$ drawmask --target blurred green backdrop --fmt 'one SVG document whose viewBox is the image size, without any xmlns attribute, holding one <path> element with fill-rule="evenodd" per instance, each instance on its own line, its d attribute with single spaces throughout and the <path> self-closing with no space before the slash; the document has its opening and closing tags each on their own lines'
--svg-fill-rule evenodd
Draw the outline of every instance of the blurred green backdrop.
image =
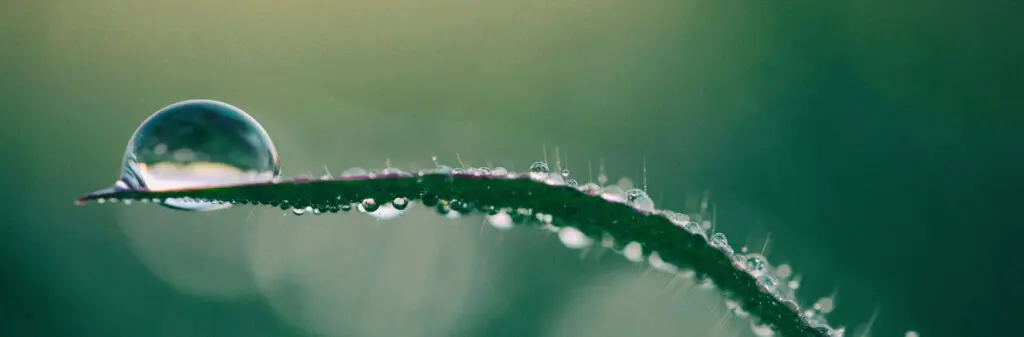
<svg viewBox="0 0 1024 337">
<path fill-rule="evenodd" d="M 72 206 L 72 197 L 112 183 L 128 136 L 147 115 L 168 104 L 190 98 L 212 98 L 238 105 L 260 120 L 278 145 L 287 176 L 391 164 L 410 169 L 429 166 L 433 155 L 452 165 L 458 155 L 470 165 L 500 165 L 521 169 L 542 156 L 542 146 L 559 147 L 568 168 L 584 178 L 602 159 L 612 177 L 640 178 L 645 157 L 650 191 L 661 208 L 692 211 L 706 190 L 717 205 L 718 226 L 736 243 L 759 247 L 770 233 L 772 263 L 788 262 L 804 277 L 803 302 L 836 293 L 835 323 L 855 328 L 879 310 L 875 336 L 897 336 L 914 329 L 926 336 L 1008 336 L 1019 291 L 1020 250 L 1008 248 L 1020 233 L 1011 217 L 1019 199 L 1022 37 L 1021 2 L 759 1 L 465 0 L 251 1 L 12 0 L 0 8 L 0 141 L 3 218 L 0 232 L 0 336 L 747 336 L 748 323 L 728 316 L 714 293 L 664 289 L 665 276 L 643 272 L 612 254 L 584 259 L 538 233 L 523 230 L 499 235 L 474 216 L 450 222 L 421 210 L 399 220 L 377 224 L 360 216 L 294 217 L 273 210 L 242 208 L 204 214 L 175 212 L 152 206 Z"/>
</svg>

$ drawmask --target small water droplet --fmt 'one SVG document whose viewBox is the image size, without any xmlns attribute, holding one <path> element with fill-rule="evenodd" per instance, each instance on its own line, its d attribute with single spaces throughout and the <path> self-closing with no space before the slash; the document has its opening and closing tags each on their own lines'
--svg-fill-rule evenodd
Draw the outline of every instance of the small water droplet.
<svg viewBox="0 0 1024 337">
<path fill-rule="evenodd" d="M 580 191 L 588 194 L 593 195 L 600 193 L 602 188 L 598 185 L 595 183 L 591 182 L 581 186 L 579 188 Z"/>
<path fill-rule="evenodd" d="M 641 244 L 637 242 L 631 242 L 623 248 L 622 254 L 626 257 L 627 260 L 634 262 L 639 262 L 643 260 L 643 253 Z"/>
<path fill-rule="evenodd" d="M 399 198 L 395 198 L 392 202 L 392 205 L 395 209 L 400 210 L 405 210 L 409 205 L 409 201 L 407 198 L 401 197 L 397 197 Z"/>
<path fill-rule="evenodd" d="M 345 178 L 352 177 L 364 177 L 368 176 L 368 172 L 364 169 L 360 167 L 352 167 L 345 170 L 341 173 L 341 177 Z"/>
<path fill-rule="evenodd" d="M 503 167 L 499 166 L 494 168 L 491 171 L 491 175 L 498 177 L 500 177 L 507 176 L 509 173 L 507 169 Z"/>
<path fill-rule="evenodd" d="M 730 256 L 734 254 L 733 248 L 730 246 L 726 237 L 723 233 L 714 233 L 710 239 L 710 243 L 713 247 L 717 248 L 725 253 Z"/>
<path fill-rule="evenodd" d="M 486 216 L 487 220 L 494 228 L 501 229 L 510 229 L 514 226 L 512 217 L 505 211 L 502 211 L 495 214 Z"/>
<path fill-rule="evenodd" d="M 312 208 L 310 207 L 305 207 L 303 208 L 293 208 L 292 210 L 293 214 L 299 216 L 303 215 L 312 210 Z"/>
<path fill-rule="evenodd" d="M 567 169 L 563 169 L 561 172 L 562 177 L 567 178 L 570 176 L 570 171 Z"/>
<path fill-rule="evenodd" d="M 566 185 L 573 187 L 578 187 L 579 184 L 577 180 L 575 179 L 569 179 L 566 181 Z"/>
<path fill-rule="evenodd" d="M 625 198 L 623 194 L 623 190 L 618 186 L 613 185 L 602 188 L 601 197 L 606 200 L 613 202 L 625 202 Z"/>
<path fill-rule="evenodd" d="M 768 265 L 766 258 L 762 255 L 754 253 L 747 255 L 745 262 L 745 267 L 748 273 L 749 273 L 756 278 L 762 276 L 767 271 Z"/>
<path fill-rule="evenodd" d="M 778 278 L 783 279 L 788 279 L 792 274 L 792 268 L 790 265 L 786 264 L 781 264 L 783 265 L 779 265 L 775 270 L 775 273 Z"/>
<path fill-rule="evenodd" d="M 530 176 L 532 179 L 542 181 L 547 179 L 551 171 L 547 163 L 542 161 L 538 161 L 531 164 L 529 168 Z"/>
<path fill-rule="evenodd" d="M 648 258 L 648 261 L 653 268 L 666 272 L 671 273 L 675 273 L 678 271 L 678 267 L 672 264 L 668 263 L 661 259 L 659 254 L 656 252 L 652 252 Z"/>
<path fill-rule="evenodd" d="M 365 198 L 359 205 L 360 211 L 370 213 L 368 212 L 373 212 L 377 210 L 380 207 L 376 201 L 372 198 Z"/>
<path fill-rule="evenodd" d="M 278 154 L 269 136 L 259 123 L 242 110 L 226 103 L 210 100 L 189 100 L 172 104 L 159 110 L 148 118 L 137 128 L 128 145 L 122 163 L 122 172 L 118 185 L 125 189 L 154 191 L 273 181 L 279 177 L 280 170 Z M 232 204 L 175 198 L 165 200 L 160 203 L 169 208 L 191 211 L 207 211 L 228 208 Z"/>
<path fill-rule="evenodd" d="M 795 290 L 799 288 L 801 284 L 800 278 L 799 277 L 795 277 L 794 279 L 789 281 L 787 284 L 787 286 L 791 289 Z"/>
<path fill-rule="evenodd" d="M 814 309 L 824 314 L 831 313 L 834 309 L 834 298 L 830 297 L 824 297 L 820 299 L 813 305 Z"/>
<path fill-rule="evenodd" d="M 637 209 L 648 211 L 654 211 L 654 203 L 652 199 L 648 196 L 646 192 L 640 189 L 633 188 L 628 190 L 624 194 L 627 203 Z"/>
<path fill-rule="evenodd" d="M 579 230 L 573 227 L 565 227 L 559 230 L 559 238 L 566 247 L 573 249 L 579 249 L 584 248 L 592 244 L 592 240 Z"/>
</svg>

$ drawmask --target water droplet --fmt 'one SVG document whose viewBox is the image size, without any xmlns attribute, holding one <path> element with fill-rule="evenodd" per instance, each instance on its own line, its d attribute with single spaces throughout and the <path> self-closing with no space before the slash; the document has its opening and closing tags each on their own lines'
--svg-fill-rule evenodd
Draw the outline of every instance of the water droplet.
<svg viewBox="0 0 1024 337">
<path fill-rule="evenodd" d="M 647 211 L 654 211 L 654 203 L 652 199 L 648 197 L 647 193 L 640 189 L 633 188 L 628 190 L 624 194 L 627 203 L 633 206 L 634 208 Z"/>
<path fill-rule="evenodd" d="M 292 210 L 293 214 L 299 216 L 303 215 L 312 210 L 312 208 L 310 207 L 306 207 L 304 208 L 293 208 Z"/>
<path fill-rule="evenodd" d="M 359 204 L 359 208 L 361 212 L 367 212 L 367 213 L 376 211 L 380 207 L 377 203 L 373 198 L 366 198 Z"/>
<path fill-rule="evenodd" d="M 905 337 L 919 337 L 919 334 L 915 331 L 908 331 L 905 333 Z"/>
<path fill-rule="evenodd" d="M 493 215 L 488 215 L 487 220 L 494 228 L 501 229 L 511 229 L 513 226 L 513 220 L 511 216 L 505 211 L 501 211 Z"/>
<path fill-rule="evenodd" d="M 643 257 L 642 246 L 637 242 L 631 242 L 623 248 L 622 254 L 630 261 L 634 262 L 638 262 L 642 261 Z"/>
<path fill-rule="evenodd" d="M 397 197 L 399 198 L 395 198 L 392 202 L 392 206 L 396 209 L 399 210 L 403 210 L 407 208 L 409 205 L 409 201 L 407 198 L 401 197 Z"/>
<path fill-rule="evenodd" d="M 726 255 L 731 256 L 734 254 L 734 250 L 729 244 L 726 237 L 723 233 L 715 233 L 710 239 L 710 243 L 713 247 L 717 248 L 726 254 Z"/>
<path fill-rule="evenodd" d="M 801 284 L 801 282 L 800 277 L 795 277 L 794 279 L 789 281 L 787 284 L 787 286 L 791 289 L 795 290 L 799 288 Z"/>
<path fill-rule="evenodd" d="M 409 173 L 402 170 L 398 168 L 392 167 L 386 167 L 380 171 L 380 175 L 392 176 L 403 177 L 408 177 L 413 175 Z"/>
<path fill-rule="evenodd" d="M 500 167 L 496 167 L 491 170 L 491 175 L 498 177 L 500 177 L 507 176 L 509 173 L 507 169 L 503 167 L 499 166 Z"/>
<path fill-rule="evenodd" d="M 834 298 L 830 297 L 821 298 L 813 305 L 814 309 L 824 314 L 831 313 L 834 309 Z"/>
<path fill-rule="evenodd" d="M 775 272 L 776 276 L 782 279 L 788 279 L 792 274 L 792 267 L 787 264 L 783 264 L 778 266 L 775 270 Z"/>
<path fill-rule="evenodd" d="M 586 184 L 579 187 L 579 190 L 583 192 L 588 194 L 593 195 L 600 193 L 602 188 L 598 185 L 595 183 L 590 182 Z"/>
<path fill-rule="evenodd" d="M 345 178 L 352 177 L 364 177 L 368 176 L 368 172 L 364 169 L 360 167 L 353 167 L 347 169 L 341 173 L 341 177 Z"/>
<path fill-rule="evenodd" d="M 122 188 L 154 191 L 273 181 L 280 176 L 279 157 L 270 137 L 258 122 L 240 109 L 225 103 L 211 100 L 188 100 L 169 105 L 150 116 L 137 128 L 128 145 L 122 163 L 122 174 L 119 181 Z M 175 209 L 193 211 L 206 211 L 228 208 L 232 204 L 180 199 L 167 199 L 160 204 Z"/>
<path fill-rule="evenodd" d="M 623 190 L 619 187 L 615 185 L 611 185 L 603 188 L 601 192 L 601 197 L 606 200 L 613 202 L 625 202 L 626 199 L 623 195 Z"/>
<path fill-rule="evenodd" d="M 592 240 L 579 230 L 573 227 L 565 227 L 558 231 L 559 238 L 566 247 L 573 249 L 579 249 L 584 248 L 592 244 Z"/>
<path fill-rule="evenodd" d="M 764 256 L 759 254 L 754 253 L 747 255 L 745 262 L 745 267 L 748 273 L 749 273 L 756 278 L 764 275 L 768 268 L 768 264 Z"/>
<path fill-rule="evenodd" d="M 547 163 L 542 161 L 538 161 L 531 164 L 529 170 L 531 179 L 543 181 L 548 178 L 549 174 L 551 171 Z"/>
<path fill-rule="evenodd" d="M 569 179 L 566 181 L 566 185 L 573 187 L 578 187 L 579 184 L 577 180 L 575 179 Z"/>
<path fill-rule="evenodd" d="M 653 268 L 666 272 L 671 273 L 675 273 L 678 271 L 678 267 L 672 264 L 668 263 L 661 259 L 659 254 L 656 252 L 652 252 L 648 258 L 648 261 Z"/>
<path fill-rule="evenodd" d="M 561 172 L 562 177 L 567 178 L 570 176 L 570 171 L 567 169 L 563 169 Z"/>
</svg>

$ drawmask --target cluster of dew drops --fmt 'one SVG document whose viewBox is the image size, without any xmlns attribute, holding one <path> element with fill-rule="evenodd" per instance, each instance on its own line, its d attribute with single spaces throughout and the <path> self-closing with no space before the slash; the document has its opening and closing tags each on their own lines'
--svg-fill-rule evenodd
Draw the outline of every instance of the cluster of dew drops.
<svg viewBox="0 0 1024 337">
<path fill-rule="evenodd" d="M 439 164 L 434 156 L 435 168 L 418 171 L 418 175 L 436 174 L 513 179 L 524 177 L 553 186 L 569 186 L 589 195 L 628 205 L 640 212 L 661 215 L 677 226 L 704 239 L 710 245 L 731 258 L 734 267 L 747 273 L 756 279 L 762 290 L 799 313 L 807 324 L 832 336 L 844 336 L 845 327 L 832 328 L 824 317 L 834 310 L 834 297 L 822 297 L 806 308 L 797 305 L 796 292 L 800 287 L 801 279 L 788 264 L 772 266 L 761 252 L 752 252 L 746 247 L 735 250 L 723 233 L 715 232 L 710 219 L 656 208 L 654 202 L 644 189 L 622 187 L 617 184 L 609 184 L 602 165 L 596 182 L 581 183 L 557 162 L 554 172 L 546 161 L 533 162 L 526 173 L 512 172 L 503 167 L 451 167 Z M 157 112 L 143 123 L 135 133 L 125 155 L 122 178 L 115 183 L 114 190 L 134 189 L 155 190 L 162 177 L 139 164 L 147 155 L 156 160 L 187 166 L 196 154 L 203 155 L 206 161 L 217 162 L 217 153 L 203 153 L 204 144 L 192 142 L 193 138 L 174 133 L 166 136 L 155 132 L 161 130 L 175 130 L 186 124 L 193 129 L 212 128 L 210 119 L 231 119 L 242 127 L 230 130 L 211 129 L 219 136 L 230 139 L 260 140 L 251 144 L 248 153 L 270 154 L 266 156 L 255 156 L 239 162 L 220 161 L 234 168 L 247 167 L 248 181 L 279 181 L 280 169 L 276 153 L 266 131 L 242 110 L 224 103 L 210 100 L 191 100 L 173 104 Z M 473 205 L 464 201 L 430 199 L 419 196 L 411 198 L 401 196 L 390 200 L 364 199 L 360 201 L 310 206 L 283 200 L 273 206 L 288 210 L 295 215 L 319 214 L 355 211 L 382 220 L 395 219 L 407 212 L 415 202 L 431 208 L 451 220 L 476 211 L 484 213 L 488 223 L 498 230 L 509 230 L 516 224 L 539 223 L 542 229 L 554 233 L 565 246 L 572 249 L 588 249 L 596 244 L 621 254 L 629 261 L 648 264 L 652 268 L 686 279 L 698 278 L 694 285 L 702 289 L 714 288 L 710 280 L 696 275 L 695 271 L 683 269 L 662 260 L 655 251 L 645 257 L 640 243 L 632 242 L 619 246 L 612 237 L 591 238 L 572 226 L 554 226 L 552 215 L 534 212 L 524 208 L 515 209 Z M 383 170 L 370 171 L 357 167 L 346 169 L 337 177 L 327 172 L 320 180 L 415 176 L 388 164 Z M 185 199 L 150 200 L 172 208 L 192 211 L 215 210 L 230 207 L 228 202 Z M 774 336 L 774 330 L 755 320 L 734 301 L 726 300 L 726 307 L 735 316 L 749 320 L 754 334 L 758 336 Z M 209 183 L 208 177 L 191 176 L 198 179 L 195 186 Z M 314 176 L 304 176 L 291 180 L 297 182 L 316 180 Z M 167 150 L 167 146 L 186 149 L 185 155 Z M 148 149 L 149 138 L 158 139 L 162 142 Z M 905 337 L 917 337 L 917 332 L 909 331 Z M 161 188 L 185 187 L 180 185 L 168 185 Z M 98 202 L 119 200 L 99 198 Z M 706 199 L 701 208 L 706 209 Z M 124 198 L 126 204 L 132 201 Z"/>
<path fill-rule="evenodd" d="M 811 326 L 825 331 L 831 336 L 844 336 L 845 327 L 831 328 L 824 317 L 834 310 L 834 301 L 833 297 L 823 297 L 807 308 L 802 309 L 797 305 L 796 292 L 801 283 L 801 277 L 794 274 L 792 268 L 787 264 L 772 266 L 764 255 L 742 246 L 738 251 L 732 247 L 723 233 L 713 231 L 711 220 L 672 211 L 656 209 L 652 198 L 643 189 L 635 188 L 624 189 L 617 184 L 608 185 L 608 178 L 602 169 L 595 182 L 581 183 L 566 169 L 552 170 L 546 161 L 537 161 L 530 165 L 528 173 L 522 174 L 511 172 L 503 167 L 451 167 L 438 164 L 436 168 L 421 171 L 417 174 L 444 174 L 514 179 L 525 175 L 533 180 L 556 186 L 569 186 L 589 195 L 598 196 L 607 201 L 626 204 L 641 212 L 659 214 L 667 218 L 675 225 L 703 238 L 713 247 L 721 251 L 732 259 L 735 268 L 745 271 L 757 280 L 762 289 L 795 310 L 800 310 L 801 317 Z M 656 251 L 645 257 L 640 242 L 630 242 L 618 249 L 614 238 L 607 235 L 601 238 L 591 238 L 572 226 L 553 226 L 551 214 L 533 213 L 530 209 L 497 209 L 482 207 L 487 221 L 495 229 L 504 230 L 512 229 L 515 223 L 533 221 L 542 223 L 541 229 L 555 233 L 560 241 L 569 249 L 588 249 L 596 244 L 621 254 L 628 260 L 637 263 L 648 263 L 652 268 L 686 279 L 693 279 L 696 275 L 695 271 L 683 269 L 662 260 Z M 353 209 L 379 219 L 394 219 L 407 210 L 412 201 L 402 196 L 380 206 L 380 201 L 369 198 L 353 205 L 343 205 L 339 210 L 346 211 Z M 767 325 L 761 324 L 740 307 L 739 303 L 732 300 L 726 300 L 726 307 L 735 316 L 749 320 L 754 334 L 758 336 L 774 336 L 775 332 Z M 434 209 L 452 220 L 473 210 L 457 207 L 461 202 L 457 200 L 440 200 Z M 408 174 L 397 169 L 387 168 L 373 174 L 357 167 L 343 172 L 342 177 L 360 177 L 371 178 L 381 175 Z M 291 209 L 296 215 L 324 213 L 316 208 Z M 702 278 L 695 284 L 701 289 L 712 289 L 714 284 L 708 279 Z M 332 179 L 328 174 L 321 179 Z"/>
</svg>

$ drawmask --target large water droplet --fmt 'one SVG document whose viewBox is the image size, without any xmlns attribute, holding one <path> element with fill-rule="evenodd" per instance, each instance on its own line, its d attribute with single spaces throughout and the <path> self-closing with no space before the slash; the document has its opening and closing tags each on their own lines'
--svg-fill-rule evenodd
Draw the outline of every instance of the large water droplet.
<svg viewBox="0 0 1024 337">
<path fill-rule="evenodd" d="M 158 191 L 246 183 L 269 182 L 281 175 L 278 155 L 268 134 L 257 121 L 240 109 L 225 103 L 211 100 L 187 100 L 170 105 L 158 111 L 145 120 L 134 133 L 127 147 L 122 164 L 122 175 L 119 181 L 129 189 Z M 206 211 L 228 208 L 230 204 L 181 199 L 167 199 L 161 204 L 174 209 L 194 211 Z"/>
</svg>

